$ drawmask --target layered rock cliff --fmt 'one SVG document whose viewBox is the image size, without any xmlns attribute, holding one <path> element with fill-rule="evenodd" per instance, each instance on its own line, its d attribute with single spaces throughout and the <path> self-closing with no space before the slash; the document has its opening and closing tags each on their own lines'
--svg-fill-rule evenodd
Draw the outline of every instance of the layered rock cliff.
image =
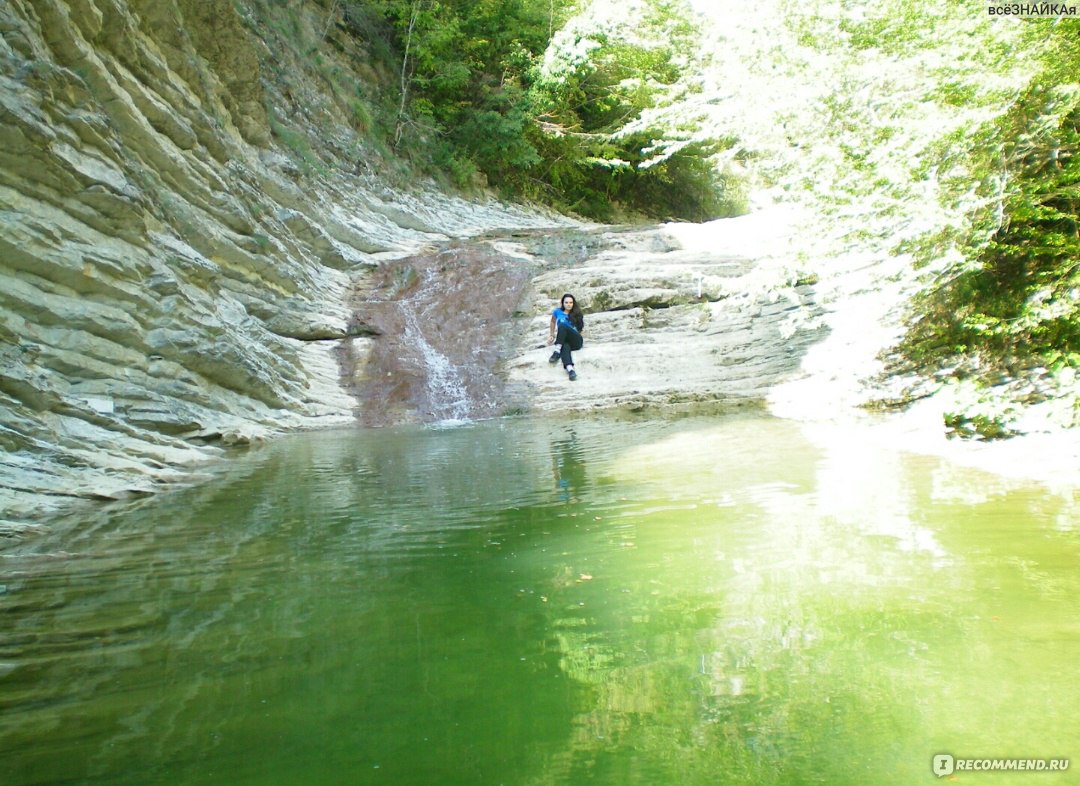
<svg viewBox="0 0 1080 786">
<path fill-rule="evenodd" d="M 340 2 L 244 0 L 9 0 L 0 12 L 0 536 L 33 526 L 33 520 L 83 499 L 114 499 L 191 481 L 213 457 L 280 431 L 340 424 L 446 420 L 539 411 L 718 409 L 767 402 L 789 414 L 810 399 L 819 408 L 866 403 L 865 380 L 880 370 L 876 353 L 896 339 L 896 311 L 906 299 L 907 261 L 900 256 L 812 277 L 808 246 L 784 240 L 785 222 L 768 212 L 702 227 L 601 228 L 486 197 L 460 198 L 415 177 L 379 140 L 370 109 L 398 87 Z M 564 290 L 576 294 L 588 312 L 577 382 L 546 362 L 547 314 Z"/>
<path fill-rule="evenodd" d="M 76 498 L 114 498 L 186 480 L 192 468 L 230 443 L 249 441 L 276 430 L 350 421 L 355 401 L 340 386 L 335 346 L 351 332 L 344 293 L 383 260 L 412 252 L 429 243 L 503 227 L 539 227 L 566 221 L 486 200 L 467 201 L 401 182 L 389 189 L 364 141 L 362 126 L 336 101 L 332 86 L 284 77 L 295 64 L 243 4 L 189 0 L 11 0 L 0 6 L 0 462 L 0 518 L 11 522 L 55 509 Z M 294 24 L 333 38 L 327 10 L 312 2 L 281 5 Z M 317 151 L 293 134 L 322 134 Z"/>
</svg>

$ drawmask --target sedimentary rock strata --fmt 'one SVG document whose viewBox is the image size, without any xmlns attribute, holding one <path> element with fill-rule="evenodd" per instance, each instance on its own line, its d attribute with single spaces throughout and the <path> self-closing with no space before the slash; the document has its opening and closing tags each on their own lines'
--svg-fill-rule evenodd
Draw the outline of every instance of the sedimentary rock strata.
<svg viewBox="0 0 1080 786">
<path fill-rule="evenodd" d="M 56 509 L 74 498 L 112 498 L 156 489 L 189 478 L 191 468 L 230 444 L 250 442 L 278 430 L 352 421 L 354 401 L 340 386 L 336 343 L 349 333 L 345 291 L 380 264 L 379 255 L 399 256 L 429 243 L 500 227 L 551 225 L 556 219 L 538 213 L 441 196 L 433 191 L 390 191 L 354 162 L 336 159 L 322 172 L 303 173 L 271 133 L 269 113 L 293 111 L 266 69 L 269 59 L 279 57 L 242 17 L 243 6 L 187 0 L 15 0 L 0 7 L 0 449 L 0 519 L 12 520 Z"/>
</svg>

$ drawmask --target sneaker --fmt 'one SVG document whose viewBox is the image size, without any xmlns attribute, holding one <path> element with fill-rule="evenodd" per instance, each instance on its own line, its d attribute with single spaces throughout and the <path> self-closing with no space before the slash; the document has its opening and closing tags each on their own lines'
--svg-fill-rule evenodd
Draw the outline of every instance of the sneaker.
<svg viewBox="0 0 1080 786">
<path fill-rule="evenodd" d="M 577 375 L 576 370 L 571 369 L 568 373 L 569 379 L 570 381 L 574 381 L 577 379 Z"/>
<path fill-rule="evenodd" d="M 561 353 L 558 351 L 554 351 L 550 357 L 549 356 L 548 362 L 552 364 L 557 363 L 561 357 Z"/>
</svg>

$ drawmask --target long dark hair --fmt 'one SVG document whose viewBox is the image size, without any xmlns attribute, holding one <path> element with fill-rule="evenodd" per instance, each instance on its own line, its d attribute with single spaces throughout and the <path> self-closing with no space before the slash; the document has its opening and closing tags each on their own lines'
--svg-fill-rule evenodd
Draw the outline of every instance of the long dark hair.
<svg viewBox="0 0 1080 786">
<path fill-rule="evenodd" d="M 561 297 L 559 303 L 559 308 L 564 309 L 564 300 L 568 297 L 573 299 L 574 304 L 571 310 L 567 313 L 573 323 L 579 330 L 584 326 L 583 312 L 576 296 L 570 293 L 564 293 Z"/>
</svg>

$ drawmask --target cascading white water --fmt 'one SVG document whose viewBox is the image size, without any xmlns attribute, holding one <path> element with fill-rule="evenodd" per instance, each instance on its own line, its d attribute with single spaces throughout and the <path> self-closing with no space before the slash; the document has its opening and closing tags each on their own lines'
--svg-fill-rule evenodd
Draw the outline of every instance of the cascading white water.
<svg viewBox="0 0 1080 786">
<path fill-rule="evenodd" d="M 455 245 L 383 265 L 371 293 L 377 296 L 356 301 L 355 322 L 375 337 L 356 387 L 362 421 L 369 425 L 409 422 L 456 424 L 493 416 L 519 407 L 516 391 L 510 388 L 499 368 L 503 329 L 521 300 L 521 294 L 530 280 L 530 268 L 517 257 L 506 255 L 486 244 Z"/>
<path fill-rule="evenodd" d="M 471 410 L 468 392 L 460 371 L 447 357 L 428 342 L 421 329 L 416 309 L 416 298 L 402 301 L 400 305 L 404 319 L 404 334 L 407 341 L 419 355 L 425 377 L 431 416 L 437 421 L 464 421 L 469 419 Z"/>
</svg>

